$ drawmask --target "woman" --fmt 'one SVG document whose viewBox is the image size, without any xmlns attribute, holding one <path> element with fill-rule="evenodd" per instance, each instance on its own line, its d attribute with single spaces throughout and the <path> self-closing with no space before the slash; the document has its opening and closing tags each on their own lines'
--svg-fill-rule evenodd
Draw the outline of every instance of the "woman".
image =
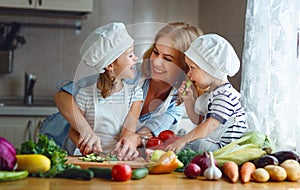
<svg viewBox="0 0 300 190">
<path fill-rule="evenodd" d="M 137 82 L 142 87 L 144 95 L 144 100 L 139 120 L 140 122 L 135 135 L 123 135 L 120 139 L 115 148 L 119 158 L 126 160 L 133 157 L 129 150 L 138 147 L 141 143 L 140 136 L 149 137 L 156 136 L 162 131 L 168 129 L 173 125 L 177 124 L 180 120 L 182 115 L 182 106 L 177 105 L 178 101 L 176 96 L 177 92 L 176 88 L 180 86 L 181 82 L 186 78 L 185 73 L 189 70 L 184 61 L 184 53 L 189 47 L 192 41 L 204 33 L 199 28 L 180 22 L 166 24 L 157 34 L 154 43 L 149 50 L 145 53 L 143 63 L 137 66 L 135 80 L 128 83 Z M 91 80 L 75 84 L 74 89 L 71 83 L 64 87 L 54 97 L 57 107 L 61 113 L 72 126 L 89 126 L 87 122 L 81 114 L 70 93 L 66 93 L 94 83 L 95 77 L 91 77 Z M 85 135 L 80 133 L 81 139 L 76 145 L 80 148 L 81 152 L 88 152 L 93 150 L 93 146 L 97 140 L 96 136 Z"/>
</svg>

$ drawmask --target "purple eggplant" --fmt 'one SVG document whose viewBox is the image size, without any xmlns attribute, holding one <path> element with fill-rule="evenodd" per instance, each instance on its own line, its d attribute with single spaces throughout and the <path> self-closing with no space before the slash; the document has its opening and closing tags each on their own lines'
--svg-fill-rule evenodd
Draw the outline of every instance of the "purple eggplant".
<svg viewBox="0 0 300 190">
<path fill-rule="evenodd" d="M 280 164 L 286 160 L 288 159 L 292 159 L 297 161 L 299 162 L 300 160 L 300 156 L 297 152 L 293 151 L 279 151 L 277 152 L 271 154 L 271 155 L 276 157 L 278 160 Z"/>
<path fill-rule="evenodd" d="M 279 163 L 278 159 L 274 156 L 270 155 L 267 155 L 263 156 L 259 158 L 255 161 L 256 168 L 263 168 L 268 165 L 278 165 Z"/>
</svg>

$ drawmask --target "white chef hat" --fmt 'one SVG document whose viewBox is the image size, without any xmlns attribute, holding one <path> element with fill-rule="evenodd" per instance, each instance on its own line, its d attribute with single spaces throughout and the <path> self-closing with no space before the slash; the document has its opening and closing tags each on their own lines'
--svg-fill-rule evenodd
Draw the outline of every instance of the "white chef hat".
<svg viewBox="0 0 300 190">
<path fill-rule="evenodd" d="M 197 38 L 191 45 L 189 49 L 184 53 L 188 57 L 196 64 L 207 73 L 216 78 L 223 80 L 227 80 L 227 76 L 233 77 L 239 70 L 240 66 L 240 62 L 238 57 L 236 53 L 230 43 L 222 37 L 216 34 L 207 34 Z"/>
<path fill-rule="evenodd" d="M 132 45 L 134 41 L 130 35 L 128 34 L 124 24 L 117 22 L 115 23 L 111 23 L 107 25 L 99 27 L 92 32 L 87 38 L 82 45 L 80 49 L 80 56 L 81 60 L 80 64 L 84 63 L 96 69 L 99 73 L 103 73 L 105 67 L 112 63 Z"/>
</svg>

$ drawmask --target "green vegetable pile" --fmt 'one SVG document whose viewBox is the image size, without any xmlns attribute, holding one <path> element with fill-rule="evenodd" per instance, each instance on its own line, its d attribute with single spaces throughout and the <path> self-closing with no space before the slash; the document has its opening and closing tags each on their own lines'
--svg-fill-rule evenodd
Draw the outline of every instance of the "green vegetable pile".
<svg viewBox="0 0 300 190">
<path fill-rule="evenodd" d="M 34 174 L 34 176 L 39 177 L 54 177 L 63 171 L 68 168 L 73 167 L 72 165 L 66 164 L 65 163 L 67 160 L 67 152 L 57 145 L 53 139 L 48 139 L 48 137 L 44 135 L 39 135 L 39 139 L 36 143 L 31 140 L 25 142 L 21 144 L 21 148 L 17 150 L 17 154 L 41 154 L 47 156 L 51 161 L 51 169 L 46 172 L 42 173 Z"/>
<path fill-rule="evenodd" d="M 257 159 L 263 155 L 268 154 L 275 150 L 273 143 L 268 136 L 262 133 L 258 132 L 251 131 L 246 133 L 239 139 L 213 152 L 213 154 L 217 162 L 219 167 L 222 167 L 225 162 L 229 161 L 233 161 L 239 165 L 247 161 Z M 190 149 L 186 149 L 181 151 L 177 155 L 178 159 L 186 166 L 188 165 L 194 156 L 204 153 L 202 152 L 196 152 Z"/>
<path fill-rule="evenodd" d="M 184 166 L 186 166 L 191 162 L 192 158 L 196 156 L 196 155 L 203 154 L 203 152 L 197 152 L 189 148 L 187 149 L 185 149 L 177 153 L 177 159 L 181 161 L 182 162 Z M 182 171 L 185 169 L 183 168 L 179 169 L 175 170 L 177 171 Z"/>
</svg>

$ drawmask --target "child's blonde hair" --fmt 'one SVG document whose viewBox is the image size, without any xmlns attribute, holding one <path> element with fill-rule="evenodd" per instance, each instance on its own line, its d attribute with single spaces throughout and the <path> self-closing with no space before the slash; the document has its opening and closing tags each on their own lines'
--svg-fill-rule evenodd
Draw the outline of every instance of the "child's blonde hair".
<svg viewBox="0 0 300 190">
<path fill-rule="evenodd" d="M 103 98 L 105 98 L 111 95 L 112 93 L 112 91 L 115 85 L 115 78 L 110 76 L 109 72 L 106 70 L 105 72 L 100 74 L 98 78 L 98 88 L 100 91 Z"/>
</svg>

